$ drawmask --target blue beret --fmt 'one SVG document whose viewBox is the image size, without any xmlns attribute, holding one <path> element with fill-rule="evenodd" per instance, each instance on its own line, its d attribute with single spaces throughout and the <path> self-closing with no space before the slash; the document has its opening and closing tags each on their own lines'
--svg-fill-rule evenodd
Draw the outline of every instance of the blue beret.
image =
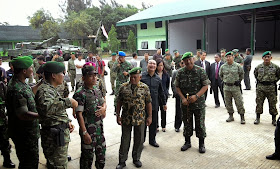
<svg viewBox="0 0 280 169">
<path fill-rule="evenodd" d="M 121 51 L 119 51 L 119 56 L 126 56 L 125 52 Z"/>
</svg>

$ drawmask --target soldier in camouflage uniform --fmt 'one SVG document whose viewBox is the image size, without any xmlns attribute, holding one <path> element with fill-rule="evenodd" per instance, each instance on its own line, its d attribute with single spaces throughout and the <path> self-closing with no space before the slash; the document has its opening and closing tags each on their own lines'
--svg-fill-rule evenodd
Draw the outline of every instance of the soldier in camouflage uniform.
<svg viewBox="0 0 280 169">
<path fill-rule="evenodd" d="M 117 109 L 117 123 L 122 126 L 122 130 L 121 143 L 119 151 L 119 163 L 115 169 L 123 169 L 126 165 L 125 161 L 127 160 L 131 139 L 132 126 L 134 130 L 134 142 L 132 154 L 133 162 L 137 168 L 142 166 L 140 159 L 143 148 L 145 127 L 146 112 L 145 111 L 147 107 L 147 115 L 148 115 L 146 123 L 149 127 L 152 121 L 152 108 L 150 91 L 148 86 L 140 81 L 141 77 L 141 68 L 135 67 L 129 72 L 130 76 L 130 81 L 122 84 L 119 91 L 119 95 L 117 99 L 118 100 Z M 123 109 L 120 118 L 120 112 L 121 108 Z"/>
<path fill-rule="evenodd" d="M 174 50 L 173 53 L 174 53 L 174 57 L 173 61 L 175 62 L 175 67 L 176 71 L 178 69 L 180 69 L 180 64 L 182 56 L 179 54 L 178 50 Z"/>
<path fill-rule="evenodd" d="M 238 63 L 243 66 L 244 60 L 243 62 L 243 58 L 239 55 L 239 50 L 237 49 L 233 49 L 232 51 L 234 56 L 234 60 L 237 64 Z"/>
<path fill-rule="evenodd" d="M 31 58 L 27 56 L 22 57 L 14 58 L 11 62 L 13 66 L 14 70 L 14 75 L 10 81 L 8 87 L 6 101 L 6 105 L 8 116 L 8 132 L 10 137 L 13 141 L 15 145 L 16 151 L 17 156 L 19 160 L 19 169 L 37 169 L 39 160 L 38 140 L 39 136 L 39 125 L 38 120 L 39 116 L 36 109 L 36 104 L 34 98 L 35 98 L 34 94 L 40 82 L 31 89 L 30 86 L 25 83 L 25 79 L 31 76 L 33 71 L 31 66 L 33 62 Z"/>
<path fill-rule="evenodd" d="M 280 67 L 275 64 L 271 62 L 272 57 L 270 51 L 267 51 L 263 53 L 262 58 L 264 62 L 256 67 L 254 71 L 254 74 L 257 81 L 256 96 L 256 116 L 257 116 L 255 121 L 254 124 L 259 124 L 260 122 L 260 116 L 263 112 L 263 104 L 266 97 L 268 99 L 269 107 L 269 112 L 272 116 L 272 123 L 275 127 L 276 125 L 276 116 L 278 113 L 276 108 L 277 98 L 277 82 L 280 78 Z"/>
<path fill-rule="evenodd" d="M 67 157 L 68 145 L 70 141 L 70 132 L 72 132 L 74 128 L 69 119 L 66 110 L 68 108 L 76 108 L 78 104 L 74 99 L 68 98 L 62 98 L 58 93 L 56 89 L 58 85 L 62 84 L 64 77 L 63 73 L 65 70 L 64 64 L 60 62 L 50 61 L 43 65 L 45 80 L 39 88 L 35 99 L 38 112 L 40 115 L 40 123 L 42 127 L 41 132 L 41 143 L 45 157 L 47 160 L 47 168 L 52 169 L 62 168 L 66 169 L 68 160 Z"/>
<path fill-rule="evenodd" d="M 39 56 L 37 56 L 33 61 L 34 71 L 33 69 L 34 73 L 33 74 L 36 81 L 37 83 L 39 80 L 39 79 L 36 73 L 40 66 L 39 62 L 38 61 Z"/>
<path fill-rule="evenodd" d="M 37 73 L 33 73 L 29 78 L 28 80 L 28 84 L 32 84 L 34 80 L 35 74 Z M 35 70 L 34 64 L 32 64 L 32 69 Z M 33 56 L 31 55 L 28 56 L 33 60 Z"/>
<path fill-rule="evenodd" d="M 83 66 L 82 70 L 84 85 L 76 91 L 73 97 L 78 103 L 78 107 L 75 109 L 78 121 L 80 126 L 81 148 L 80 169 L 91 169 L 92 167 L 93 158 L 95 152 L 96 158 L 95 167 L 98 169 L 103 169 L 105 165 L 105 160 L 106 144 L 104 135 L 103 124 L 103 119 L 106 115 L 106 103 L 104 99 L 101 94 L 101 91 L 97 88 L 96 83 L 96 78 L 98 74 L 93 66 Z"/>
<path fill-rule="evenodd" d="M 116 112 L 117 100 L 119 89 L 121 85 L 122 84 L 128 81 L 129 77 L 128 71 L 132 69 L 132 68 L 131 64 L 125 60 L 126 55 L 125 52 L 120 51 L 119 53 L 119 57 L 116 63 L 114 63 L 112 70 L 117 73 L 116 83 L 115 92 L 114 104 L 115 108 L 115 112 Z"/>
<path fill-rule="evenodd" d="M 242 67 L 238 63 L 234 62 L 234 59 L 233 52 L 227 52 L 225 56 L 227 57 L 227 62 L 222 65 L 219 72 L 219 75 L 224 84 L 224 96 L 226 107 L 227 110 L 229 114 L 229 118 L 225 121 L 229 122 L 234 121 L 233 115 L 234 111 L 232 103 L 232 98 L 234 98 L 237 109 L 241 117 L 241 124 L 245 124 L 245 116 L 244 118 L 245 110 L 243 104 L 243 98 L 241 94 L 240 88 L 241 82 L 244 77 L 244 71 Z"/>
<path fill-rule="evenodd" d="M 191 140 L 190 138 L 193 134 L 193 115 L 195 118 L 195 127 L 196 135 L 199 139 L 199 153 L 205 153 L 205 149 L 204 140 L 206 136 L 205 117 L 205 98 L 204 94 L 207 90 L 210 82 L 206 73 L 204 69 L 198 66 L 194 65 L 194 60 L 192 52 L 187 52 L 183 55 L 182 59 L 185 63 L 185 67 L 178 70 L 175 82 L 176 90 L 177 94 L 180 96 L 182 103 L 181 107 L 182 111 L 182 120 L 184 124 L 184 130 L 185 144 L 181 147 L 181 151 L 185 151 L 191 147 Z"/>
<path fill-rule="evenodd" d="M 71 92 L 75 91 L 74 90 L 75 85 L 76 71 L 76 67 L 74 62 L 76 59 L 75 52 L 72 52 L 71 55 L 71 59 L 69 59 L 68 64 L 68 74 L 70 78 L 72 90 Z"/>
<path fill-rule="evenodd" d="M 115 91 L 114 93 L 115 89 L 115 83 L 117 75 L 117 73 L 113 71 L 113 66 L 116 62 L 117 64 L 116 56 L 117 54 L 116 53 L 112 53 L 112 61 L 111 59 L 108 63 L 108 66 L 110 70 L 110 80 L 112 89 L 112 93 L 109 95 L 114 95 Z"/>
<path fill-rule="evenodd" d="M 3 81 L 4 79 L 0 77 L 0 148 L 1 154 L 2 154 L 4 159 L 3 166 L 7 168 L 15 168 L 15 164 L 11 162 L 10 156 L 11 146 L 9 142 L 8 130 L 8 126 L 7 117 L 5 109 L 5 104 L 7 88 Z M 0 68 L 0 74 L 2 74 L 2 70 Z"/>
<path fill-rule="evenodd" d="M 225 64 L 226 62 L 227 61 L 225 56 L 226 52 L 226 49 L 222 48 L 221 50 L 220 48 L 221 60 L 221 62 L 222 60 Z"/>
<path fill-rule="evenodd" d="M 201 49 L 197 49 L 196 52 L 196 57 L 194 57 L 194 59 L 195 61 L 200 60 L 200 56 L 202 55 L 202 50 Z"/>
<path fill-rule="evenodd" d="M 70 92 L 69 89 L 69 88 L 67 83 L 64 79 L 62 84 L 57 86 L 56 89 L 62 98 L 64 98 L 68 97 Z M 65 66 L 63 57 L 58 57 L 60 58 L 56 58 L 55 61 L 63 63 Z"/>
</svg>

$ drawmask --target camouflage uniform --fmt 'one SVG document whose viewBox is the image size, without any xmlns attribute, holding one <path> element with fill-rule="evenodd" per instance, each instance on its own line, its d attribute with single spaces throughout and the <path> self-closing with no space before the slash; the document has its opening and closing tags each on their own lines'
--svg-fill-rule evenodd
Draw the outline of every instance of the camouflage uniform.
<svg viewBox="0 0 280 169">
<path fill-rule="evenodd" d="M 72 89 L 74 89 L 75 85 L 76 72 L 76 68 L 74 62 L 76 60 L 70 59 L 68 62 L 68 70 L 67 70 L 70 77 L 71 85 Z"/>
<path fill-rule="evenodd" d="M 78 103 L 78 107 L 74 110 L 77 112 L 82 112 L 83 117 L 85 124 L 86 129 L 90 136 L 91 136 L 92 142 L 91 144 L 85 144 L 83 140 L 83 134 L 80 129 L 81 144 L 81 148 L 80 169 L 91 169 L 93 160 L 94 152 L 96 156 L 96 160 L 95 165 L 97 169 L 102 169 L 105 165 L 105 160 L 106 144 L 104 134 L 102 117 L 97 117 L 94 113 L 98 110 L 98 106 L 102 106 L 104 102 L 104 98 L 102 97 L 101 92 L 95 85 L 92 90 L 84 86 L 83 86 L 77 90 L 73 97 Z"/>
<path fill-rule="evenodd" d="M 175 63 L 175 68 L 176 70 L 181 68 L 180 65 L 181 60 L 182 56 L 180 54 L 178 57 L 174 56 L 174 60 L 173 60 Z"/>
<path fill-rule="evenodd" d="M 221 59 L 222 62 L 226 63 L 227 62 L 227 58 L 224 56 L 222 56 Z"/>
<path fill-rule="evenodd" d="M 119 89 L 121 85 L 122 84 L 128 81 L 129 77 L 129 75 L 125 76 L 124 76 L 123 72 L 130 72 L 128 71 L 132 69 L 132 68 L 131 64 L 129 62 L 125 61 L 126 62 L 121 63 L 119 67 L 118 64 L 120 63 L 116 62 L 114 64 L 112 70 L 117 73 L 116 83 L 115 92 L 114 106 L 116 107 L 117 105 L 117 99 L 119 91 Z"/>
<path fill-rule="evenodd" d="M 94 86 L 98 86 L 99 90 L 101 91 L 102 97 L 105 97 L 106 95 L 106 90 L 103 88 L 104 84 L 103 86 L 103 81 L 98 78 L 97 77 L 96 85 Z M 76 91 L 81 87 L 84 85 L 84 82 L 81 77 L 77 82 L 76 85 Z"/>
<path fill-rule="evenodd" d="M 132 126 L 134 129 L 134 144 L 132 153 L 133 161 L 137 161 L 140 160 L 141 155 L 143 147 L 144 139 L 145 119 L 146 114 L 145 111 L 146 105 L 152 102 L 149 88 L 145 83 L 140 82 L 136 85 L 132 85 L 128 82 L 122 84 L 119 91 L 119 97 L 116 99 L 122 103 L 122 113 L 121 118 L 122 126 L 122 132 L 121 143 L 119 151 L 119 163 L 124 163 L 127 159 L 131 140 L 131 136 Z"/>
<path fill-rule="evenodd" d="M 112 61 L 112 60 L 108 62 L 108 66 L 110 69 L 110 79 L 112 90 L 113 91 L 115 91 L 115 83 L 117 75 L 118 74 L 114 71 L 113 70 L 113 66 L 116 62 L 117 64 L 117 61 Z"/>
<path fill-rule="evenodd" d="M 277 82 L 280 78 L 280 67 L 275 64 L 271 63 L 270 65 L 266 66 L 262 63 L 255 68 L 254 73 L 255 77 L 257 81 L 256 96 L 256 113 L 258 114 L 262 114 L 263 112 L 263 104 L 266 97 L 268 99 L 269 107 L 269 113 L 276 116 L 278 113 L 276 108 L 277 98 L 277 93 L 276 84 Z"/>
<path fill-rule="evenodd" d="M 33 65 L 35 69 L 33 69 L 34 75 L 36 81 L 36 83 L 39 79 L 36 73 L 38 70 L 40 66 L 40 63 L 39 65 L 38 61 L 36 57 L 33 61 Z"/>
<path fill-rule="evenodd" d="M 234 112 L 233 106 L 232 103 L 232 98 L 234 98 L 237 109 L 239 114 L 242 115 L 246 112 L 245 111 L 243 104 L 243 98 L 241 94 L 240 87 L 239 85 L 242 80 L 244 77 L 244 71 L 243 69 L 238 63 L 234 62 L 230 65 L 226 62 L 221 67 L 219 73 L 219 75 L 221 79 L 224 83 L 224 97 L 227 110 L 229 114 L 233 114 Z M 236 83 L 239 82 L 239 84 Z"/>
<path fill-rule="evenodd" d="M 69 98 L 62 98 L 54 87 L 48 83 L 44 81 L 37 91 L 36 96 L 36 103 L 38 112 L 40 116 L 40 123 L 42 127 L 41 132 L 41 143 L 45 157 L 47 160 L 47 168 L 67 168 L 67 161 L 68 163 L 67 157 L 68 145 L 70 141 L 70 137 L 69 124 L 70 120 L 67 114 L 66 109 L 72 106 Z"/>
<path fill-rule="evenodd" d="M 64 79 L 63 84 L 57 86 L 56 89 L 62 98 L 64 98 L 68 97 L 69 93 L 70 93 L 67 82 L 66 82 Z"/>
<path fill-rule="evenodd" d="M 195 118 L 195 125 L 196 137 L 203 139 L 206 137 L 205 118 L 205 98 L 204 93 L 202 96 L 198 98 L 196 102 L 193 103 L 188 106 L 182 104 L 181 106 L 182 112 L 182 120 L 184 124 L 184 133 L 183 133 L 185 137 L 191 137 L 193 134 L 193 114 Z M 202 87 L 210 84 L 210 82 L 206 73 L 204 69 L 198 66 L 194 65 L 193 69 L 189 71 L 186 67 L 179 69 L 176 78 L 175 82 L 175 86 L 181 89 L 182 94 L 186 97 L 187 92 L 189 96 L 194 95 L 200 91 Z"/>
<path fill-rule="evenodd" d="M 238 56 L 234 56 L 234 60 L 236 63 L 243 64 L 243 59 L 239 54 Z"/>
<path fill-rule="evenodd" d="M 166 71 L 170 78 L 172 75 L 173 66 L 171 65 L 172 61 L 171 59 L 169 60 L 168 61 L 165 57 L 163 60 L 164 64 L 164 67 Z"/>
<path fill-rule="evenodd" d="M 8 132 L 10 137 L 13 141 L 15 145 L 16 151 L 17 156 L 20 162 L 19 164 L 19 168 L 37 169 L 39 160 L 38 146 L 39 130 L 39 125 L 38 120 L 34 120 L 26 121 L 18 119 L 18 114 L 23 114 L 29 111 L 33 112 L 37 112 L 36 108 L 36 104 L 34 99 L 34 95 L 29 85 L 23 83 L 14 76 L 10 81 L 8 86 L 6 104 L 8 116 Z"/>
<path fill-rule="evenodd" d="M 7 89 L 6 85 L 1 81 L 0 82 L 0 149 L 3 156 L 5 157 L 9 156 L 11 147 L 10 142 L 9 144 L 8 130 L 7 116 L 5 110 L 5 101 Z"/>
</svg>

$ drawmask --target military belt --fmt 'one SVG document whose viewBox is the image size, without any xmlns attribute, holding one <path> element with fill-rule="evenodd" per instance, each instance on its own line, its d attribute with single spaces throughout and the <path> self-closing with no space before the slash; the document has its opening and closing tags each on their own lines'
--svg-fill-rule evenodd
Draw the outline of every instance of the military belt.
<svg viewBox="0 0 280 169">
<path fill-rule="evenodd" d="M 50 130 L 52 128 L 61 129 L 66 130 L 64 129 L 69 128 L 69 123 L 61 123 L 63 124 L 53 125 L 55 126 L 42 127 L 42 130 Z"/>
<path fill-rule="evenodd" d="M 224 82 L 225 85 L 230 86 L 234 86 L 236 84 L 232 83 L 228 83 Z"/>
<path fill-rule="evenodd" d="M 259 81 L 258 83 L 259 83 L 266 86 L 270 85 L 274 85 L 277 84 L 273 81 L 274 82 L 268 81 L 261 81 L 263 82 Z"/>
<path fill-rule="evenodd" d="M 54 139 L 57 146 L 63 146 L 65 145 L 64 130 L 67 128 L 69 128 L 69 124 L 67 123 L 63 123 L 58 125 L 47 127 L 43 127 L 42 130 L 49 130 L 51 135 L 53 136 L 53 140 Z"/>
</svg>

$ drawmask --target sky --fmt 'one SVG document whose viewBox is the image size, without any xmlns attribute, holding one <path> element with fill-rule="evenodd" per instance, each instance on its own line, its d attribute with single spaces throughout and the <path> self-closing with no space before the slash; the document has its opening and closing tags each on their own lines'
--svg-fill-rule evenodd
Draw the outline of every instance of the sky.
<svg viewBox="0 0 280 169">
<path fill-rule="evenodd" d="M 0 17 L 0 21 L 1 23 L 6 22 L 10 25 L 16 25 L 27 26 L 29 25 L 27 17 L 32 15 L 38 10 L 42 8 L 47 11 L 49 11 L 54 18 L 61 18 L 63 15 L 58 5 L 62 0 L 0 0 L 1 8 Z M 141 8 L 142 6 L 142 2 L 143 2 L 148 5 L 152 5 L 154 6 L 158 4 L 168 2 L 173 0 L 152 0 L 154 1 L 148 0 L 116 0 L 116 2 L 123 5 L 130 4 L 136 6 L 137 8 Z M 98 0 L 92 0 L 92 1 L 95 6 L 99 5 L 99 4 Z M 110 0 L 106 1 L 110 2 Z"/>
</svg>

